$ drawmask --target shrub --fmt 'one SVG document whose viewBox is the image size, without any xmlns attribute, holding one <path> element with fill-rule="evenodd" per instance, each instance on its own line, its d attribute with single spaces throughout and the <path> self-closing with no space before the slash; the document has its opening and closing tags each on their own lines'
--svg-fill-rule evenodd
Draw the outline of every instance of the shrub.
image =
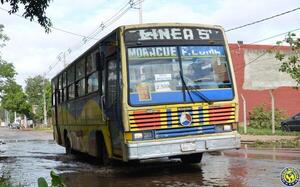
<svg viewBox="0 0 300 187">
<path fill-rule="evenodd" d="M 264 105 L 259 105 L 261 106 L 254 107 L 252 111 L 251 113 L 250 111 L 250 125 L 251 127 L 260 129 L 265 128 L 271 129 L 272 127 L 272 111 L 269 109 Z M 285 119 L 286 119 L 287 116 L 286 115 L 282 110 L 276 109 L 275 110 L 275 129 L 279 129 L 280 127 L 280 122 Z"/>
</svg>

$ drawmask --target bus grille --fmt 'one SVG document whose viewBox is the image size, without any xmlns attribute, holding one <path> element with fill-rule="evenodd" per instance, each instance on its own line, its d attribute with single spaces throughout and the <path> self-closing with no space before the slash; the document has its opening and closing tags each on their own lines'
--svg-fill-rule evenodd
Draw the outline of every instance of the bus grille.
<svg viewBox="0 0 300 187">
<path fill-rule="evenodd" d="M 167 138 L 183 136 L 192 135 L 205 134 L 212 133 L 216 132 L 215 127 L 214 125 L 208 125 L 200 127 L 183 128 L 171 129 L 155 130 L 155 137 L 156 139 L 163 138 Z"/>
<path fill-rule="evenodd" d="M 233 103 L 232 105 L 214 106 L 185 107 L 171 108 L 155 110 L 137 110 L 129 112 L 129 126 L 131 131 L 149 130 L 156 129 L 179 128 L 184 128 L 184 126 L 180 124 L 180 117 L 183 112 L 189 113 L 192 117 L 192 122 L 188 127 L 199 127 L 205 125 L 209 125 L 226 124 L 235 122 L 235 106 Z"/>
</svg>

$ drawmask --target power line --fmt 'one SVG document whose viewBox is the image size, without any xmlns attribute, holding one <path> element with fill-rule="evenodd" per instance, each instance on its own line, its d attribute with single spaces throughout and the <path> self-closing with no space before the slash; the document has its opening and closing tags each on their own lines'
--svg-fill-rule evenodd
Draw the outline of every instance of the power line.
<svg viewBox="0 0 300 187">
<path fill-rule="evenodd" d="M 117 13 L 114 14 L 114 15 L 104 22 L 101 23 L 100 26 L 99 26 L 87 36 L 82 39 L 82 40 L 76 47 L 70 48 L 64 52 L 60 53 L 57 58 L 58 58 L 58 61 L 53 64 L 55 65 L 50 65 L 48 72 L 45 73 L 45 75 L 51 72 L 55 66 L 57 66 L 61 60 L 61 55 L 65 55 L 67 53 L 69 54 L 74 51 L 80 48 L 85 45 L 91 41 L 91 38 L 96 38 L 98 35 L 100 33 L 106 28 L 113 24 L 114 23 L 119 19 L 126 13 L 135 6 L 140 3 L 144 1 L 145 0 L 139 0 L 135 1 L 133 0 L 129 0 L 123 7 L 119 9 Z"/>
<path fill-rule="evenodd" d="M 81 34 L 75 33 L 67 30 L 52 26 L 50 26 L 51 29 L 62 32 L 76 36 L 83 38 L 84 38 L 88 37 Z M 22 18 L 27 20 L 29 19 L 27 19 L 21 15 L 16 13 L 11 13 L 14 15 Z M 4 11 L 8 13 L 9 13 L 9 10 L 5 9 L 1 7 L 0 6 L 0 10 Z M 38 24 L 39 24 L 37 21 L 33 20 L 31 21 Z M 94 39 L 96 40 L 98 39 L 92 38 L 90 39 Z"/>
<path fill-rule="evenodd" d="M 282 16 L 289 13 L 299 10 L 300 10 L 300 7 L 293 9 L 288 11 L 277 14 L 270 17 L 264 18 L 250 23 L 236 27 L 226 30 L 224 31 L 227 32 L 228 32 L 239 29 L 252 25 L 262 22 L 278 17 Z"/>
<path fill-rule="evenodd" d="M 285 35 L 291 32 L 299 31 L 300 29 L 300 28 L 299 28 L 285 32 L 274 35 L 267 38 L 262 39 L 251 43 L 248 44 L 251 44 L 260 43 L 260 42 L 275 38 L 280 36 Z"/>
<path fill-rule="evenodd" d="M 259 43 L 263 41 L 275 38 L 279 36 L 285 35 L 292 32 L 299 31 L 300 29 L 300 28 L 298 28 L 285 32 L 274 35 L 260 40 L 258 40 L 254 42 L 249 43 L 248 45 Z M 248 65 L 258 60 L 268 53 L 270 53 L 268 52 L 278 46 L 273 46 L 273 47 L 267 50 L 263 53 L 243 66 L 242 66 L 234 71 L 237 72 L 243 68 L 244 68 Z M 231 51 L 238 49 L 240 49 L 240 47 L 238 47 L 234 49 L 231 49 Z"/>
</svg>

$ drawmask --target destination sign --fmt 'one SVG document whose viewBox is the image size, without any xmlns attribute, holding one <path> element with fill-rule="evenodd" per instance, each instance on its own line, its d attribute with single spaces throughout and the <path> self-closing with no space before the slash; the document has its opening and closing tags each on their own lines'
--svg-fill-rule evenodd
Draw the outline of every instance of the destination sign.
<svg viewBox="0 0 300 187">
<path fill-rule="evenodd" d="M 128 55 L 130 59 L 149 58 L 156 58 L 160 57 L 167 58 L 165 57 L 173 58 L 177 58 L 178 56 L 177 52 L 176 47 L 141 47 L 137 48 L 128 48 Z M 220 46 L 181 46 L 180 48 L 179 46 L 180 53 L 182 57 L 200 57 L 219 56 L 224 56 L 224 47 Z"/>
<path fill-rule="evenodd" d="M 185 28 L 179 27 L 181 28 L 156 28 L 142 29 L 128 30 L 125 34 L 125 41 L 128 42 L 145 41 L 166 40 L 222 40 L 224 39 L 221 30 L 217 29 L 197 28 Z"/>
</svg>

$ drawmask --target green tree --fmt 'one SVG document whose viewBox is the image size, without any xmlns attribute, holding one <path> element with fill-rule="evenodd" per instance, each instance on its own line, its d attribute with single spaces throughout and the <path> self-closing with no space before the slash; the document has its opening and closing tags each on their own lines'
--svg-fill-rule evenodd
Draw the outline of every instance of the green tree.
<svg viewBox="0 0 300 187">
<path fill-rule="evenodd" d="M 1 54 L 1 50 L 0 53 L 0 97 L 3 95 L 4 87 L 7 83 L 8 81 L 13 80 L 16 74 L 16 72 L 14 68 L 13 64 L 9 63 L 2 59 Z M 3 33 L 4 27 L 4 26 L 0 24 L 0 49 L 5 46 L 5 42 L 9 40 L 9 38 Z"/>
<path fill-rule="evenodd" d="M 40 75 L 36 76 L 27 78 L 25 82 L 26 82 L 25 91 L 28 97 L 28 101 L 35 109 L 33 117 L 34 120 L 37 121 L 41 122 L 43 119 L 43 109 L 44 99 L 43 101 L 44 88 L 45 86 L 47 112 L 48 116 L 51 115 L 50 107 L 51 103 L 51 86 L 49 80 L 45 79 Z"/>
<path fill-rule="evenodd" d="M 289 53 L 284 53 L 280 51 L 277 52 L 275 57 L 282 62 L 279 71 L 288 73 L 297 83 L 299 86 L 300 82 L 300 38 L 297 38 L 296 34 L 292 33 L 289 33 L 282 43 L 282 41 L 276 43 L 279 45 L 286 43 L 291 47 L 292 51 Z"/>
<path fill-rule="evenodd" d="M 13 80 L 9 80 L 5 86 L 4 89 L 4 93 L 2 97 L 2 106 L 3 108 L 8 110 L 18 112 L 16 113 L 27 115 L 25 116 L 30 116 L 30 106 L 27 101 L 27 97 L 25 93 L 23 91 L 22 87 L 19 85 Z"/>
<path fill-rule="evenodd" d="M 48 7 L 51 0 L 0 0 L 0 3 L 3 4 L 9 4 L 10 6 L 9 14 L 15 13 L 19 11 L 19 6 L 22 5 L 24 6 L 24 11 L 22 15 L 23 17 L 27 18 L 31 21 L 35 20 L 35 17 L 41 26 L 45 28 L 45 32 L 47 33 L 50 32 L 50 28 L 52 25 L 51 20 L 47 17 L 45 12 Z"/>
</svg>

